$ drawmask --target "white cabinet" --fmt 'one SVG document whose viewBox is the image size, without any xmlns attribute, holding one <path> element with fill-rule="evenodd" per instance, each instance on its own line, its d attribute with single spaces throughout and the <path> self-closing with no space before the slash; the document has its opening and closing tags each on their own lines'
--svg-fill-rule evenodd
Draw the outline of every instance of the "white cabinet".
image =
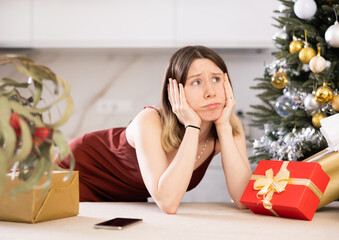
<svg viewBox="0 0 339 240">
<path fill-rule="evenodd" d="M 172 0 L 145 0 L 141 1 L 131 0 L 79 0 L 75 1 L 63 0 L 54 1 L 38 0 L 34 0 L 33 11 L 33 43 L 38 46 L 50 45 L 70 47 L 85 47 L 89 46 L 110 47 L 119 47 L 163 45 L 168 45 L 172 43 L 174 34 L 173 31 L 174 12 Z"/>
<path fill-rule="evenodd" d="M 0 47 L 13 46 L 18 46 L 29 45 L 31 40 L 31 5 L 30 1 L 24 0 L 1 0 L 0 3 Z"/>
<path fill-rule="evenodd" d="M 154 48 L 171 48 L 191 44 L 202 44 L 210 47 L 231 48 L 266 48 L 272 46 L 272 36 L 276 30 L 271 26 L 273 10 L 278 8 L 279 2 L 275 0 L 245 0 L 241 1 L 227 0 L 127 0 L 59 0 L 55 1 L 49 0 L 0 0 L 0 47 L 65 48 Z"/>
<path fill-rule="evenodd" d="M 279 2 L 274 0 L 249 0 L 245 1 L 223 0 L 185 0 L 183 1 L 177 0 L 177 41 L 185 43 L 200 43 L 215 47 L 221 47 L 226 46 L 231 47 L 267 47 L 272 46 L 272 36 L 276 30 L 271 24 L 273 23 L 272 17 L 273 15 L 273 10 L 278 9 Z"/>
</svg>

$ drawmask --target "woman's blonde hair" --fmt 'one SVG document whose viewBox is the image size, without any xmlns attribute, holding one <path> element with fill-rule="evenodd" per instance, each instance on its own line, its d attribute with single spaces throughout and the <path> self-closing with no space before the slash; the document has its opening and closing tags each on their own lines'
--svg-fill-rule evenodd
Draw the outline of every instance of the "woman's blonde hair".
<svg viewBox="0 0 339 240">
<path fill-rule="evenodd" d="M 178 50 L 171 58 L 168 65 L 165 75 L 162 88 L 162 97 L 161 108 L 162 110 L 161 119 L 163 127 L 162 134 L 162 145 L 165 151 L 170 151 L 179 147 L 184 135 L 185 130 L 185 126 L 181 124 L 175 114 L 173 113 L 171 105 L 168 98 L 167 86 L 169 78 L 176 79 L 178 83 L 182 83 L 184 87 L 185 85 L 189 68 L 193 61 L 197 59 L 208 59 L 215 63 L 224 73 L 228 73 L 226 65 L 222 58 L 216 53 L 210 49 L 206 47 L 202 46 L 188 46 Z M 234 116 L 232 116 L 231 123 L 233 135 L 239 132 L 235 122 Z M 217 138 L 216 128 L 213 124 L 212 131 L 215 138 Z"/>
</svg>

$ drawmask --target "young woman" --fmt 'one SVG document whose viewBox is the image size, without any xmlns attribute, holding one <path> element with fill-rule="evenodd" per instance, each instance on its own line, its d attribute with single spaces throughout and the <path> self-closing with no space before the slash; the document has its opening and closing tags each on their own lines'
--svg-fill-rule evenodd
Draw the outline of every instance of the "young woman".
<svg viewBox="0 0 339 240">
<path fill-rule="evenodd" d="M 232 113 L 236 103 L 234 97 L 226 66 L 221 57 L 210 49 L 202 46 L 189 46 L 178 50 L 172 57 L 167 68 L 162 89 L 162 104 L 158 107 L 147 107 L 138 114 L 126 128 L 114 128 L 87 134 L 70 142 L 71 149 L 76 160 L 76 168 L 80 174 L 80 201 L 145 201 L 151 196 L 156 203 L 165 213 L 175 214 L 186 191 L 195 187 L 201 180 L 212 158 L 220 152 L 227 185 L 230 196 L 239 208 L 245 207 L 239 201 L 251 175 L 251 171 L 246 152 L 244 132 L 239 119 Z M 69 168 L 69 160 L 59 161 L 59 165 L 65 168 Z"/>
</svg>

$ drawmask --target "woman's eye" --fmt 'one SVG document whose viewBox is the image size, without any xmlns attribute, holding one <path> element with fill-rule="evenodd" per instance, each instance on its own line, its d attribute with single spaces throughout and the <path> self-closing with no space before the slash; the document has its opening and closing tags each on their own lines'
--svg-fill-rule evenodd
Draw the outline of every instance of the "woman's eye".
<svg viewBox="0 0 339 240">
<path fill-rule="evenodd" d="M 198 80 L 196 80 L 192 82 L 192 85 L 199 85 L 200 83 L 200 81 Z"/>
<path fill-rule="evenodd" d="M 219 77 L 215 77 L 211 80 L 213 80 L 213 82 L 219 82 L 220 78 Z"/>
</svg>

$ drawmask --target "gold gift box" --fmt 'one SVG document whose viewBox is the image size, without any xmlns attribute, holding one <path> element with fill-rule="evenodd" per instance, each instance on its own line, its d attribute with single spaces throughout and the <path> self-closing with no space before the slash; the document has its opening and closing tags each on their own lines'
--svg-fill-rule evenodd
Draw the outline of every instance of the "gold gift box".
<svg viewBox="0 0 339 240">
<path fill-rule="evenodd" d="M 73 171 L 71 176 L 64 182 L 64 178 L 69 172 L 67 171 L 53 171 L 51 184 L 47 192 L 43 194 L 43 189 L 37 188 L 31 190 L 27 192 L 21 193 L 11 197 L 9 193 L 11 189 L 23 183 L 17 178 L 18 173 L 12 182 L 10 174 L 6 176 L 6 181 L 4 190 L 0 196 L 0 220 L 7 221 L 33 223 L 69 217 L 78 215 L 79 211 L 79 174 L 77 171 Z M 46 177 L 45 175 L 41 182 L 42 183 L 45 181 Z"/>
<path fill-rule="evenodd" d="M 318 209 L 338 199 L 339 199 L 339 152 L 332 152 L 327 149 L 324 149 L 318 153 L 304 160 L 304 161 L 309 162 L 318 162 L 322 167 L 322 168 L 327 174 L 330 178 L 330 181 L 322 197 L 318 206 Z"/>
</svg>

